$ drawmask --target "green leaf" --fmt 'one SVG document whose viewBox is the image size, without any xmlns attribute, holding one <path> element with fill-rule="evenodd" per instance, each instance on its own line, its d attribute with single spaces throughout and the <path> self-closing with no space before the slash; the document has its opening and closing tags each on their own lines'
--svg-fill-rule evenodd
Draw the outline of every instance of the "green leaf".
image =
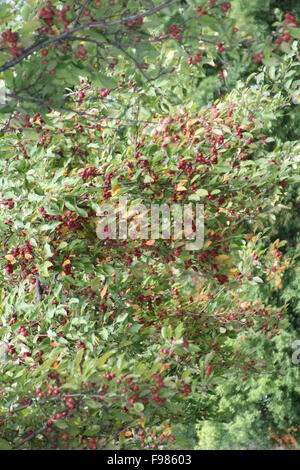
<svg viewBox="0 0 300 470">
<path fill-rule="evenodd" d="M 275 81 L 275 76 L 276 70 L 274 66 L 271 66 L 269 70 L 269 75 L 272 81 Z"/>
<path fill-rule="evenodd" d="M 189 196 L 189 200 L 194 201 L 198 201 L 203 197 L 204 197 L 208 195 L 208 191 L 204 189 L 201 188 L 196 191 L 196 193 Z"/>
<path fill-rule="evenodd" d="M 103 354 L 96 362 L 96 366 L 97 368 L 101 368 L 104 365 L 108 358 L 112 356 L 116 352 L 114 349 Z"/>
<path fill-rule="evenodd" d="M 8 441 L 1 439 L 0 440 L 0 450 L 10 450 L 11 448 L 11 446 Z"/>
<path fill-rule="evenodd" d="M 50 245 L 47 242 L 44 247 L 44 251 L 46 255 L 47 258 L 49 258 L 53 256 L 53 253 L 52 253 Z"/>
<path fill-rule="evenodd" d="M 175 332 L 175 339 L 178 340 L 181 338 L 184 330 L 184 324 L 182 323 L 178 323 L 180 324 L 176 327 Z"/>
<path fill-rule="evenodd" d="M 111 77 L 109 77 L 100 73 L 97 73 L 97 75 L 94 75 L 94 84 L 97 86 L 102 86 L 102 87 L 111 89 L 116 87 L 117 85 L 117 83 L 115 79 Z"/>
<path fill-rule="evenodd" d="M 39 271 L 43 278 L 44 277 L 49 277 L 49 273 L 48 270 L 52 265 L 53 264 L 49 261 L 44 262 L 41 266 L 40 265 Z"/>
<path fill-rule="evenodd" d="M 78 368 L 83 358 L 85 350 L 82 347 L 77 353 L 73 364 L 72 371 L 73 369 L 73 374 L 71 375 L 75 374 L 78 374 Z"/>
<path fill-rule="evenodd" d="M 256 276 L 254 278 L 253 276 L 253 281 L 256 283 L 264 283 L 264 282 L 260 277 Z"/>
<path fill-rule="evenodd" d="M 300 39 L 300 28 L 290 28 L 289 30 L 292 37 L 297 38 L 295 39 Z"/>
<path fill-rule="evenodd" d="M 133 406 L 136 412 L 137 411 L 139 413 L 141 413 L 144 409 L 144 405 L 142 403 L 138 402 L 135 402 Z"/>
</svg>

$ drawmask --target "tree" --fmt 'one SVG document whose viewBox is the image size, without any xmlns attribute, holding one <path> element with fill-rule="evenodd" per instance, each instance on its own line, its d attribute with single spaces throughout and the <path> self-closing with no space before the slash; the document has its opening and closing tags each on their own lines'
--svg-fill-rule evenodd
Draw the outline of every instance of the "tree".
<svg viewBox="0 0 300 470">
<path fill-rule="evenodd" d="M 281 306 L 260 300 L 259 286 L 267 268 L 256 263 L 262 247 L 253 243 L 265 230 L 290 186 L 296 181 L 295 168 L 297 150 L 281 139 L 274 138 L 273 132 L 277 122 L 291 109 L 298 51 L 296 20 L 293 15 L 280 19 L 283 34 L 289 34 L 275 52 L 272 38 L 249 38 L 248 31 L 236 30 L 236 21 L 229 2 L 151 2 L 125 2 L 123 11 L 113 2 L 87 2 L 54 2 L 32 9 L 26 1 L 22 6 L 18 32 L 9 5 L 4 12 L 1 59 L 4 96 L 2 108 L 1 155 L 1 287 L 1 395 L 1 446 L 16 448 L 192 448 L 195 436 L 185 432 L 192 422 L 218 414 L 218 397 L 221 389 L 230 391 L 235 380 L 252 383 L 265 371 L 266 363 L 253 361 L 250 344 L 261 345 L 268 334 L 269 344 L 279 344 L 286 325 Z M 133 240 L 97 239 L 98 206 L 109 201 L 116 209 L 120 196 L 126 195 L 130 202 L 178 204 L 203 203 L 205 218 L 205 245 L 201 251 L 188 251 L 183 240 Z M 211 98 L 220 98 L 200 108 L 208 76 L 212 77 Z M 236 78 L 238 61 L 244 62 L 244 74 L 256 71 L 243 83 Z M 244 337 L 246 348 L 237 349 Z M 257 65 L 265 67 L 257 75 Z"/>
</svg>

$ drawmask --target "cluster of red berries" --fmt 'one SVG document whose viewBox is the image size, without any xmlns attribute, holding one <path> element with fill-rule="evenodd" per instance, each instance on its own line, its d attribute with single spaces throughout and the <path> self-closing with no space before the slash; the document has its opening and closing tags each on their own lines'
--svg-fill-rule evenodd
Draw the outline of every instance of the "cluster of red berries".
<svg viewBox="0 0 300 470">
<path fill-rule="evenodd" d="M 218 274 L 220 275 L 216 275 L 215 277 L 221 285 L 227 284 L 229 280 L 228 276 L 223 274 Z"/>
<path fill-rule="evenodd" d="M 4 49 L 8 50 L 10 54 L 14 57 L 17 57 L 22 55 L 22 48 L 18 45 L 18 41 L 19 37 L 17 32 L 13 32 L 12 33 L 10 29 L 5 31 L 4 31 L 1 36 L 2 36 L 2 44 Z"/>
<path fill-rule="evenodd" d="M 82 171 L 80 175 L 83 180 L 85 181 L 90 177 L 94 177 L 96 174 L 97 170 L 96 168 L 92 166 L 93 167 L 86 168 Z"/>
<path fill-rule="evenodd" d="M 285 21 L 286 23 L 291 25 L 295 27 L 299 26 L 298 25 L 298 22 L 296 18 L 292 15 L 290 13 L 286 13 L 285 17 Z"/>
<path fill-rule="evenodd" d="M 20 246 L 20 247 L 15 248 L 12 252 L 12 257 L 14 258 L 21 257 L 21 259 L 20 266 L 23 272 L 24 278 L 25 278 L 30 274 L 29 271 L 26 271 L 28 263 L 30 263 L 33 257 L 33 247 L 27 239 L 25 246 L 25 247 Z M 13 262 L 9 261 L 4 267 L 5 271 L 8 275 L 11 275 L 14 271 L 14 266 L 15 260 L 13 264 Z M 35 268 L 37 267 L 32 265 L 30 269 L 31 273 L 36 273 L 37 268 Z"/>
<path fill-rule="evenodd" d="M 70 275 L 72 270 L 72 266 L 70 260 L 68 259 L 66 259 L 63 264 L 63 271 L 66 275 Z"/>
<path fill-rule="evenodd" d="M 35 391 L 38 397 L 41 398 L 43 397 L 43 393 L 41 391 L 40 387 L 37 387 Z"/>
<path fill-rule="evenodd" d="M 81 90 L 78 94 L 78 103 L 80 104 L 83 100 L 85 96 L 85 95 L 84 91 Z"/>
<path fill-rule="evenodd" d="M 218 51 L 221 55 L 224 51 L 224 48 L 222 43 L 218 43 L 217 46 Z"/>
<path fill-rule="evenodd" d="M 222 5 L 221 6 L 222 11 L 225 13 L 231 8 L 231 4 L 232 3 L 228 2 L 226 3 L 225 3 Z"/>
<path fill-rule="evenodd" d="M 14 266 L 10 263 L 7 263 L 4 268 L 7 275 L 11 275 L 12 274 L 14 270 Z"/>
<path fill-rule="evenodd" d="M 160 349 L 160 353 L 165 354 L 163 355 L 167 355 L 169 351 L 167 349 L 161 348 Z"/>
<path fill-rule="evenodd" d="M 76 51 L 74 53 L 74 57 L 77 59 L 84 59 L 86 57 L 87 51 L 83 45 L 81 44 L 79 44 Z"/>
<path fill-rule="evenodd" d="M 24 328 L 22 325 L 18 331 L 23 337 L 26 337 L 27 333 L 25 328 Z"/>
<path fill-rule="evenodd" d="M 158 444 L 155 444 L 155 437 L 153 432 L 151 432 L 147 440 L 149 440 L 147 448 L 148 447 L 152 447 L 150 448 L 154 449 L 159 445 L 165 445 L 166 443 L 167 435 L 163 433 L 159 435 L 159 441 L 161 441 L 156 443 Z M 137 434 L 141 439 L 141 443 L 140 441 L 141 448 L 145 448 L 146 447 L 146 443 L 144 439 L 145 435 L 144 431 L 143 430 L 139 430 Z M 174 443 L 175 439 L 171 434 L 168 438 L 169 442 Z M 151 441 L 153 442 L 151 445 Z"/>
<path fill-rule="evenodd" d="M 78 339 L 77 342 L 77 346 L 81 349 L 85 349 L 85 345 L 82 341 Z"/>
<path fill-rule="evenodd" d="M 206 11 L 202 11 L 201 7 L 197 7 L 196 10 L 198 14 L 199 12 L 199 16 L 206 16 L 208 13 Z"/>
<path fill-rule="evenodd" d="M 231 7 L 231 4 L 229 3 L 225 3 L 227 4 L 223 4 L 220 6 L 223 12 L 227 12 Z M 202 11 L 201 7 L 197 7 L 196 10 L 199 14 L 201 16 L 206 16 L 208 13 L 206 11 Z M 215 5 L 215 0 L 210 0 L 209 3 L 209 8 L 213 8 Z"/>
<path fill-rule="evenodd" d="M 102 90 L 99 93 L 100 97 L 103 98 L 104 98 L 110 94 L 111 90 L 108 88 L 106 88 Z"/>
<path fill-rule="evenodd" d="M 108 381 L 110 381 L 114 379 L 115 378 L 115 374 L 113 373 L 105 373 L 104 376 Z"/>
<path fill-rule="evenodd" d="M 7 200 L 3 198 L 2 200 L 2 204 L 5 206 L 7 206 L 9 210 L 13 209 L 14 207 L 14 201 L 11 199 Z"/>
<path fill-rule="evenodd" d="M 289 31 L 285 31 L 284 33 L 279 35 L 275 41 L 277 45 L 278 45 L 282 44 L 283 40 L 285 42 L 290 42 L 292 38 L 292 37 Z M 284 25 L 293 26 L 291 27 L 296 27 L 298 26 L 298 22 L 296 18 L 292 15 L 290 13 L 286 13 L 285 18 Z"/>
<path fill-rule="evenodd" d="M 69 21 L 66 17 L 67 12 L 71 9 L 69 5 L 64 6 L 61 10 L 56 9 L 56 7 L 54 7 L 50 1 L 46 1 L 45 3 L 45 7 L 40 10 L 38 15 L 40 19 L 42 19 L 46 24 L 46 26 L 39 29 L 41 30 L 38 31 L 43 32 L 50 31 L 55 20 L 56 18 L 58 22 L 63 24 L 65 30 L 67 30 L 67 27 L 69 23 Z"/>
<path fill-rule="evenodd" d="M 81 226 L 78 221 L 72 218 L 72 215 L 70 211 L 66 212 L 65 216 L 60 214 L 55 216 L 56 215 L 53 215 L 47 214 L 46 210 L 42 206 L 38 209 L 43 218 L 50 221 L 57 220 L 55 221 L 63 222 L 64 218 L 65 217 L 66 219 L 65 225 L 70 229 L 71 228 L 75 230 L 80 229 L 81 229 Z M 60 224 L 57 228 L 57 235 L 59 235 L 60 231 L 64 224 Z M 55 252 L 53 256 L 57 256 L 57 252 L 56 254 Z"/>
<path fill-rule="evenodd" d="M 262 59 L 264 58 L 264 54 L 262 52 L 257 55 L 253 55 L 252 59 L 254 63 L 258 64 L 261 63 Z"/>
<path fill-rule="evenodd" d="M 131 21 L 127 22 L 127 26 L 130 28 L 132 28 L 137 25 L 140 26 L 142 26 L 143 22 L 143 18 L 142 17 L 138 18 L 135 22 Z"/>
<path fill-rule="evenodd" d="M 23 155 L 25 159 L 29 159 L 29 156 L 25 147 L 23 144 L 19 144 L 19 146 L 21 150 L 23 153 Z"/>
<path fill-rule="evenodd" d="M 276 44 L 280 45 L 283 41 L 287 42 L 290 42 L 292 38 L 291 37 L 290 33 L 288 32 L 287 32 L 282 35 L 284 36 L 279 36 L 276 40 Z"/>
<path fill-rule="evenodd" d="M 199 50 L 193 58 L 193 56 L 189 56 L 188 60 L 188 64 L 190 65 L 194 65 L 198 64 L 201 60 L 201 51 Z"/>
<path fill-rule="evenodd" d="M 183 394 L 184 396 L 188 396 L 192 391 L 189 385 L 184 383 L 183 379 L 180 380 L 180 385 L 183 385 Z"/>
<path fill-rule="evenodd" d="M 174 38 L 178 40 L 178 41 L 182 40 L 181 30 L 174 24 L 172 24 L 170 28 L 170 29 L 167 30 L 167 34 L 172 36 Z"/>
<path fill-rule="evenodd" d="M 111 185 L 111 181 L 114 176 L 114 173 L 112 172 L 110 172 L 107 176 L 104 184 L 105 188 L 104 186 L 103 195 L 104 199 L 110 199 L 111 195 L 111 193 L 110 189 L 108 189 Z"/>
<path fill-rule="evenodd" d="M 41 206 L 39 209 L 39 211 L 44 219 L 46 219 L 48 215 L 47 214 L 45 209 L 43 209 L 45 208 Z"/>
<path fill-rule="evenodd" d="M 109 66 L 111 69 L 115 69 L 114 68 L 118 63 L 118 59 L 116 58 L 115 57 L 111 63 L 109 63 Z"/>
</svg>

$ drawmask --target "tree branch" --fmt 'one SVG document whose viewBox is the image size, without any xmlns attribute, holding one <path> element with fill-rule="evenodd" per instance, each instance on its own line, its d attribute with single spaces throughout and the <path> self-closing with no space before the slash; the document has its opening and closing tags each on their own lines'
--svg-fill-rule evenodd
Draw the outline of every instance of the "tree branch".
<svg viewBox="0 0 300 470">
<path fill-rule="evenodd" d="M 37 304 L 41 302 L 42 300 L 42 294 L 43 290 L 38 276 L 36 276 L 36 302 Z"/>
<path fill-rule="evenodd" d="M 80 7 L 78 14 L 74 22 L 74 26 L 77 26 L 79 24 L 81 16 L 82 16 L 84 8 L 86 7 L 90 0 L 85 0 Z"/>
<path fill-rule="evenodd" d="M 150 16 L 155 13 L 160 11 L 165 8 L 179 2 L 181 0 L 167 0 L 157 6 L 138 14 L 132 15 L 110 22 L 100 21 L 96 21 L 84 24 L 85 25 L 75 26 L 69 30 L 64 32 L 58 36 L 49 38 L 34 44 L 23 51 L 22 55 L 19 56 L 7 62 L 0 67 L 0 72 L 4 72 L 4 71 L 13 67 L 31 55 L 39 50 L 48 46 L 69 38 L 76 32 L 90 29 L 101 28 L 105 29 L 127 23 L 132 22 L 145 17 Z M 75 38 L 72 38 L 73 41 Z"/>
</svg>

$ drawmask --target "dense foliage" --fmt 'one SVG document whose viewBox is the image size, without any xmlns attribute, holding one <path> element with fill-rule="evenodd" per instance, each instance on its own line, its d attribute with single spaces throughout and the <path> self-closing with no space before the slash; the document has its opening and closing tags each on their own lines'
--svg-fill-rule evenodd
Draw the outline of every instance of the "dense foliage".
<svg viewBox="0 0 300 470">
<path fill-rule="evenodd" d="M 2 1 L 0 67 L 1 74 L 0 207 L 1 254 L 0 259 L 0 448 L 46 449 L 235 448 L 284 446 L 299 447 L 299 368 L 292 363 L 292 342 L 297 339 L 299 314 L 297 258 L 300 250 L 297 232 L 299 147 L 298 126 L 299 56 L 297 10 L 286 10 L 280 1 L 250 2 L 193 1 L 56 1 L 24 0 L 13 4 Z M 98 206 L 109 201 L 117 210 L 120 196 L 126 196 L 130 204 L 204 204 L 205 243 L 201 250 L 188 251 L 184 239 L 97 239 Z M 137 217 L 128 211 L 128 225 L 136 228 Z"/>
</svg>

